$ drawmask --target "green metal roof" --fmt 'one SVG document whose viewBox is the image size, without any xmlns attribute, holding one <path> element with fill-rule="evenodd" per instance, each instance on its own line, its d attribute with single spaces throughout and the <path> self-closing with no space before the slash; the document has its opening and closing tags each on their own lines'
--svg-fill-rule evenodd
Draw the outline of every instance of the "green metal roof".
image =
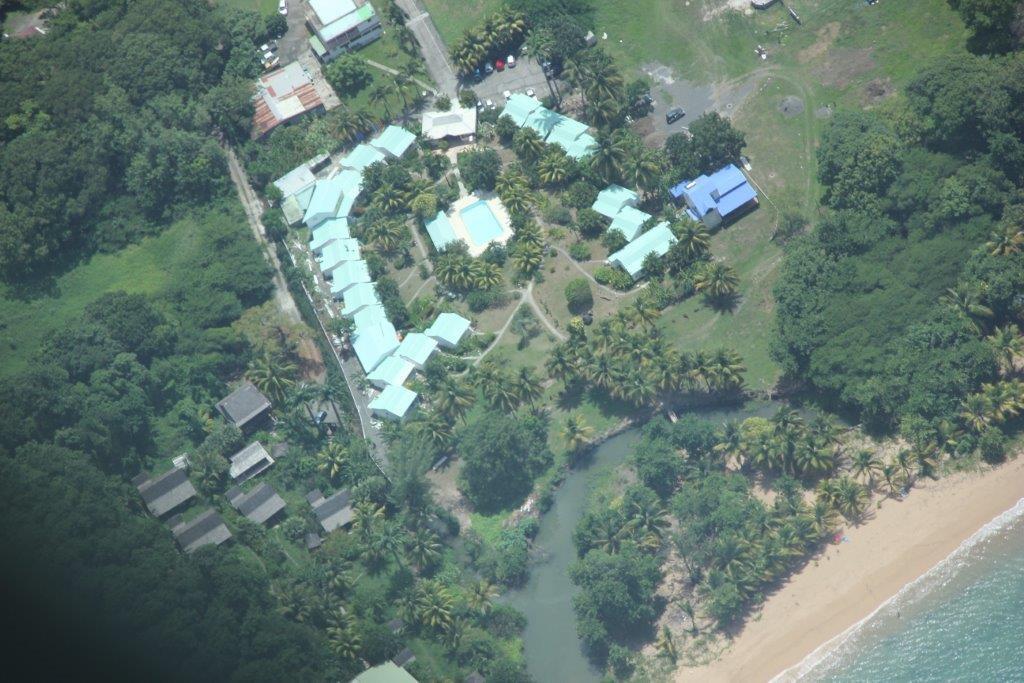
<svg viewBox="0 0 1024 683">
<path fill-rule="evenodd" d="M 385 160 L 385 155 L 381 152 L 366 144 L 359 144 L 347 155 L 340 162 L 341 166 L 354 171 L 362 171 L 371 164 Z"/>
<path fill-rule="evenodd" d="M 572 158 L 578 160 L 582 159 L 592 154 L 597 146 L 596 139 L 588 133 L 584 133 L 571 142 L 565 149 L 567 155 Z"/>
<path fill-rule="evenodd" d="M 378 304 L 365 307 L 360 310 L 353 315 L 354 331 L 357 336 L 362 331 L 370 330 L 381 322 L 388 322 L 385 310 L 383 305 Z"/>
<path fill-rule="evenodd" d="M 344 307 L 341 312 L 346 316 L 351 316 L 359 310 L 367 306 L 381 303 L 377 295 L 375 287 L 372 283 L 359 283 L 348 288 L 344 293 Z"/>
<path fill-rule="evenodd" d="M 600 192 L 597 197 L 591 208 L 601 214 L 609 218 L 614 218 L 621 210 L 624 206 L 635 204 L 638 200 L 638 195 L 634 192 L 618 185 L 612 184 Z"/>
<path fill-rule="evenodd" d="M 389 661 L 369 669 L 360 674 L 353 679 L 352 683 L 418 683 L 416 679 L 404 669 Z"/>
<path fill-rule="evenodd" d="M 426 363 L 436 350 L 438 345 L 437 341 L 422 333 L 413 332 L 406 335 L 396 352 L 397 355 L 411 362 L 420 368 Z"/>
<path fill-rule="evenodd" d="M 562 115 L 543 107 L 539 107 L 530 114 L 526 119 L 524 126 L 531 128 L 537 132 L 542 139 L 546 139 L 563 117 Z"/>
<path fill-rule="evenodd" d="M 501 116 L 508 116 L 514 121 L 517 126 L 524 126 L 529 115 L 542 105 L 540 101 L 535 98 L 519 93 L 514 93 L 508 100 L 502 112 Z"/>
<path fill-rule="evenodd" d="M 372 282 L 366 262 L 362 260 L 356 260 L 347 262 L 336 268 L 332 274 L 331 293 L 336 297 L 342 294 L 355 285 L 368 283 Z"/>
<path fill-rule="evenodd" d="M 460 315 L 449 312 L 443 312 L 437 317 L 432 325 L 425 331 L 426 335 L 449 347 L 453 347 L 457 345 L 470 328 L 470 321 Z"/>
<path fill-rule="evenodd" d="M 427 231 L 436 249 L 440 251 L 449 245 L 458 241 L 451 223 L 449 219 L 444 212 L 439 211 L 436 217 L 425 225 Z"/>
<path fill-rule="evenodd" d="M 414 392 L 400 385 L 388 385 L 378 396 L 369 403 L 369 409 L 383 416 L 400 419 L 404 418 L 419 396 Z"/>
<path fill-rule="evenodd" d="M 396 354 L 392 354 L 381 362 L 374 370 L 367 375 L 367 379 L 372 383 L 381 388 L 388 385 L 402 385 L 415 369 L 414 364 Z"/>
<path fill-rule="evenodd" d="M 309 43 L 312 50 L 318 57 L 323 58 L 327 53 L 326 48 L 316 35 L 311 35 L 309 38 Z"/>
<path fill-rule="evenodd" d="M 372 372 L 383 360 L 389 356 L 398 348 L 399 344 L 394 326 L 388 320 L 382 320 L 372 325 L 361 328 L 353 338 L 352 347 L 363 368 L 366 373 Z"/>
<path fill-rule="evenodd" d="M 321 266 L 321 270 L 328 273 L 342 264 L 349 261 L 358 260 L 361 258 L 358 240 L 351 238 L 342 238 L 336 239 L 323 247 L 322 254 L 318 259 Z"/>
<path fill-rule="evenodd" d="M 667 221 L 663 221 L 653 228 L 644 233 L 629 243 L 624 248 L 608 257 L 607 262 L 621 266 L 635 279 L 640 275 L 644 261 L 648 255 L 653 254 L 664 256 L 676 241 Z"/>
<path fill-rule="evenodd" d="M 403 128 L 394 125 L 390 125 L 376 137 L 368 142 L 369 145 L 377 149 L 388 153 L 395 157 L 401 157 L 415 141 L 416 135 Z"/>
<path fill-rule="evenodd" d="M 293 195 L 284 199 L 281 204 L 281 210 L 288 225 L 293 226 L 301 222 L 303 217 L 304 211 L 300 206 L 297 197 Z"/>
<path fill-rule="evenodd" d="M 651 218 L 651 215 L 627 205 L 615 216 L 609 228 L 620 231 L 625 237 L 627 241 L 631 241 L 636 238 L 645 222 Z"/>
<path fill-rule="evenodd" d="M 348 224 L 348 218 L 337 218 L 329 219 L 320 224 L 317 228 L 312 231 L 311 239 L 309 245 L 310 250 L 314 252 L 318 252 L 328 244 L 338 239 L 349 239 L 351 236 Z"/>
</svg>

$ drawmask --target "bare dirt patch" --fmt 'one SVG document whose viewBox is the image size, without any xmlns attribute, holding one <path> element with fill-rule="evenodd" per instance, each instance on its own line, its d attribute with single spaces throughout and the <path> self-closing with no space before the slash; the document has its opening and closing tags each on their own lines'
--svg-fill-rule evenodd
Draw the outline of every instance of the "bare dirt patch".
<svg viewBox="0 0 1024 683">
<path fill-rule="evenodd" d="M 711 20 L 727 11 L 738 11 L 748 15 L 754 13 L 749 0 L 705 0 L 702 15 L 702 20 L 706 22 Z"/>
<path fill-rule="evenodd" d="M 872 70 L 875 66 L 871 48 L 863 49 L 832 49 L 825 55 L 824 61 L 812 71 L 819 79 L 822 85 L 828 87 L 845 88 L 857 77 Z"/>
<path fill-rule="evenodd" d="M 891 96 L 895 93 L 895 88 L 889 77 L 883 78 L 875 78 L 868 82 L 864 87 L 864 100 L 869 105 L 874 105 Z"/>
<path fill-rule="evenodd" d="M 779 111 L 787 118 L 795 117 L 803 113 L 805 109 L 804 103 L 800 98 L 793 96 L 788 96 L 783 99 L 779 105 Z"/>
<path fill-rule="evenodd" d="M 818 32 L 816 42 L 809 47 L 801 51 L 798 55 L 799 61 L 806 63 L 819 60 L 830 50 L 840 31 L 841 25 L 839 22 L 831 22 L 821 28 Z"/>
</svg>

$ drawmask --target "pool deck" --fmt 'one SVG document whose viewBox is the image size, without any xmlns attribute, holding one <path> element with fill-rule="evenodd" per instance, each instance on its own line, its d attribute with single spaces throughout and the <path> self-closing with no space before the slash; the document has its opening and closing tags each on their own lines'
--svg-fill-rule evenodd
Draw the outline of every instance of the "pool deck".
<svg viewBox="0 0 1024 683">
<path fill-rule="evenodd" d="M 505 245 L 513 235 L 510 218 L 507 211 L 495 193 L 481 193 L 477 195 L 473 193 L 463 197 L 453 203 L 448 213 L 449 219 L 456 237 L 467 245 L 470 256 L 477 257 L 481 255 L 489 245 L 495 243 Z M 501 229 L 500 235 L 481 244 L 477 244 L 473 239 L 462 217 L 461 211 L 479 201 L 484 201 L 490 209 Z"/>
</svg>

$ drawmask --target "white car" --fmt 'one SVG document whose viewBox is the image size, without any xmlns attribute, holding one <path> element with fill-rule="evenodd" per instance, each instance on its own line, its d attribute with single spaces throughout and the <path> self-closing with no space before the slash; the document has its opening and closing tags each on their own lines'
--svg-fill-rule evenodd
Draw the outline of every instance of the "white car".
<svg viewBox="0 0 1024 683">
<path fill-rule="evenodd" d="M 278 6 L 278 10 L 279 14 L 283 15 L 287 15 L 288 11 L 286 3 L 286 0 L 279 0 Z"/>
<path fill-rule="evenodd" d="M 534 89 L 530 88 L 529 87 L 526 91 L 526 95 L 530 97 L 534 97 L 536 93 Z"/>
<path fill-rule="evenodd" d="M 515 68 L 516 64 L 516 60 L 514 56 L 510 54 L 506 60 L 506 64 L 507 68 Z"/>
</svg>

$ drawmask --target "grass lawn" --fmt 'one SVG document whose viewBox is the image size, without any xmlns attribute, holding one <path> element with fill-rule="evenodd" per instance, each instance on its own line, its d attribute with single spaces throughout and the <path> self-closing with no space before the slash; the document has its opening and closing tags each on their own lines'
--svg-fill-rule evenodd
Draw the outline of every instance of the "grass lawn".
<svg viewBox="0 0 1024 683">
<path fill-rule="evenodd" d="M 157 294 L 170 284 L 168 264 L 190 239 L 202 229 L 204 216 L 200 213 L 175 222 L 161 233 L 112 254 L 98 254 L 57 278 L 47 290 L 32 293 L 31 298 L 15 298 L 8 288 L 0 287 L 0 346 L 3 357 L 0 374 L 12 374 L 23 369 L 30 356 L 36 351 L 47 334 L 81 315 L 86 305 L 108 292 L 122 290 L 130 293 Z M 239 221 L 244 221 L 241 208 L 236 202 L 228 202 L 232 211 L 237 211 Z"/>
<path fill-rule="evenodd" d="M 425 5 L 431 15 L 438 30 L 446 44 L 450 45 L 462 36 L 464 32 L 477 26 L 486 18 L 498 10 L 502 4 L 501 0 L 424 0 Z"/>
<path fill-rule="evenodd" d="M 216 0 L 216 4 L 227 7 L 256 11 L 264 15 L 272 14 L 277 11 L 278 4 L 277 0 Z M 290 7 L 289 12 L 296 11 L 300 11 L 300 8 L 294 7 Z"/>
</svg>

